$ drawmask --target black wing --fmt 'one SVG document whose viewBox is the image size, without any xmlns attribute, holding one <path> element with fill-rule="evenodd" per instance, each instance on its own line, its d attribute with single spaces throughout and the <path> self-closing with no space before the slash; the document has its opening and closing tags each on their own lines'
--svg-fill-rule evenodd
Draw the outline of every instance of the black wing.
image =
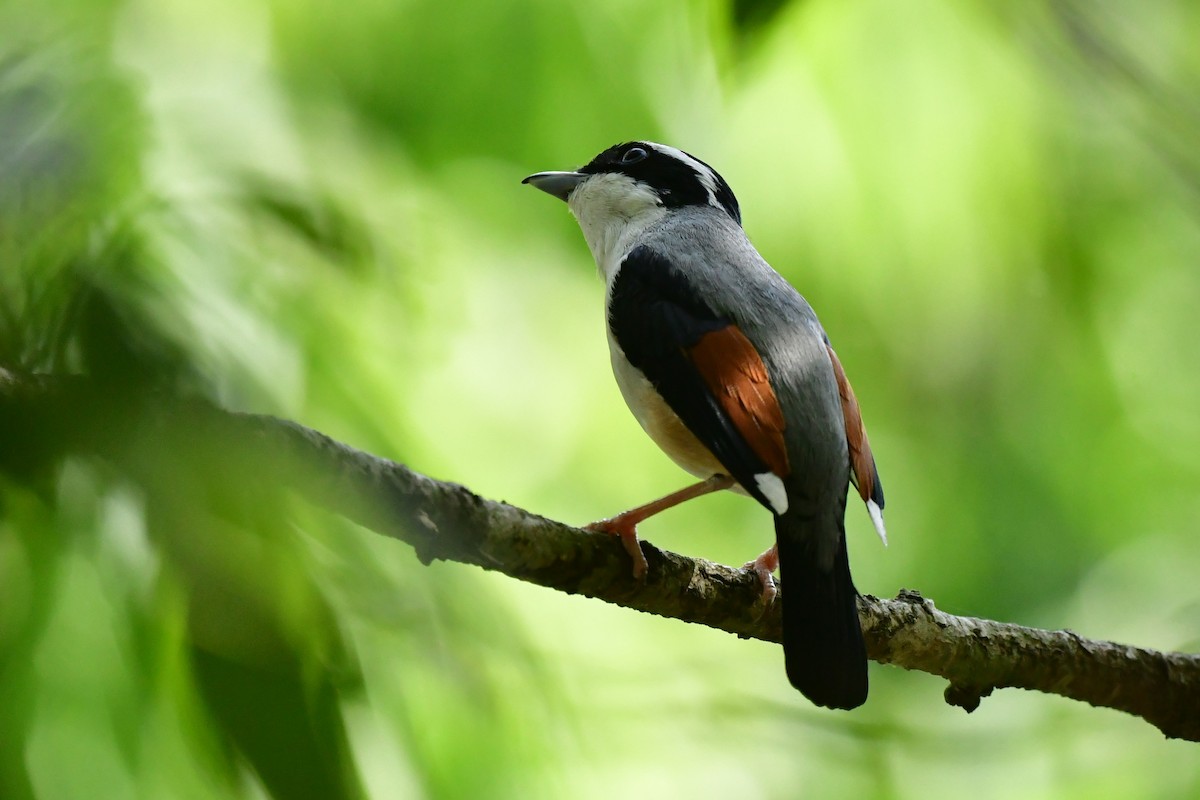
<svg viewBox="0 0 1200 800">
<path fill-rule="evenodd" d="M 609 327 L 629 362 L 642 372 L 690 431 L 705 445 L 735 480 L 763 505 L 774 510 L 759 488 L 755 476 L 770 472 L 782 477 L 789 473 L 783 435 L 784 420 L 762 361 L 755 348 L 732 321 L 715 313 L 697 294 L 682 271 L 676 269 L 668 259 L 641 245 L 624 258 L 613 284 L 609 305 Z"/>
</svg>

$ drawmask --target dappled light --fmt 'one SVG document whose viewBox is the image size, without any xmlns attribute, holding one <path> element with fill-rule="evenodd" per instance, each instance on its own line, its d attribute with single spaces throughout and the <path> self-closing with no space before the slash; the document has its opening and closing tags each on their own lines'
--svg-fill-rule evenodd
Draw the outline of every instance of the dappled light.
<svg viewBox="0 0 1200 800">
<path fill-rule="evenodd" d="M 12 1 L 0 11 L 0 376 L 87 375 L 104 399 L 79 411 L 79 430 L 165 394 L 297 421 L 342 442 L 558 521 L 580 526 L 676 490 L 691 480 L 643 435 L 614 386 L 604 331 L 604 284 L 564 204 L 519 183 L 534 171 L 574 169 L 612 143 L 644 138 L 680 147 L 712 164 L 735 191 L 749 238 L 817 310 L 858 397 L 888 501 L 886 549 L 854 494 L 846 515 L 850 560 L 859 591 L 886 598 L 914 588 L 946 611 L 1169 651 L 1200 651 L 1200 345 L 1194 325 L 1200 285 L 1200 5 L 1163 0 L 1128 9 L 1063 0 L 1007 6 L 947 2 L 597 3 L 542 0 L 451 5 L 423 0 Z M 789 687 L 779 646 L 556 592 L 459 563 L 433 561 L 278 487 L 261 493 L 233 483 L 214 443 L 114 428 L 102 434 L 129 466 L 55 450 L 75 430 L 16 430 L 0 444 L 0 797 L 151 797 L 998 797 L 1200 797 L 1196 744 L 1169 740 L 1138 718 L 1044 694 L 1001 689 L 969 716 L 944 702 L 945 679 L 871 663 L 869 701 L 850 713 L 815 708 Z M 752 500 L 721 491 L 644 522 L 639 535 L 662 548 L 729 565 L 742 565 L 773 543 L 772 516 Z"/>
</svg>

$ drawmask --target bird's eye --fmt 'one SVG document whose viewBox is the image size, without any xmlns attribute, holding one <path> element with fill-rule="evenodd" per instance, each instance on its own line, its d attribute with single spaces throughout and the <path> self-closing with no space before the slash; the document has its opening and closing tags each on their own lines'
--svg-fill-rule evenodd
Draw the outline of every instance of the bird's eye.
<svg viewBox="0 0 1200 800">
<path fill-rule="evenodd" d="M 641 147 L 632 147 L 624 153 L 621 159 L 621 164 L 635 164 L 645 159 L 648 155 L 647 151 Z"/>
</svg>

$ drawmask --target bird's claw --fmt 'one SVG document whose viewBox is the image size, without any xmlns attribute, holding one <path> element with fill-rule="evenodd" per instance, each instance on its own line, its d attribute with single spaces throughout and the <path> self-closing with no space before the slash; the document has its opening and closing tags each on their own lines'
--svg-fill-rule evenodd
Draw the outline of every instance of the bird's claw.
<svg viewBox="0 0 1200 800">
<path fill-rule="evenodd" d="M 585 530 L 608 533 L 618 537 L 633 561 L 632 572 L 634 579 L 640 582 L 644 580 L 648 571 L 648 562 L 640 546 L 640 542 L 636 530 L 636 524 L 630 524 L 619 516 L 602 520 L 584 526 Z"/>
<path fill-rule="evenodd" d="M 757 576 L 762 586 L 762 603 L 769 608 L 775 600 L 778 593 L 777 587 L 773 575 L 774 571 L 778 568 L 778 551 L 775 545 L 753 560 L 743 565 L 743 569 L 750 570 Z"/>
</svg>

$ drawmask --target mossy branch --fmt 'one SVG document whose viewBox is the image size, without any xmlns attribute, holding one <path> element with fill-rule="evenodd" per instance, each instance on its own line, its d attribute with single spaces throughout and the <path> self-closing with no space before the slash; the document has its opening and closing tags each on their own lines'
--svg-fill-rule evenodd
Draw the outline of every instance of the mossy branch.
<svg viewBox="0 0 1200 800">
<path fill-rule="evenodd" d="M 464 487 L 427 477 L 404 465 L 365 453 L 296 423 L 269 416 L 239 413 L 161 393 L 132 395 L 82 379 L 16 377 L 0 370 L 0 471 L 31 480 L 69 453 L 100 456 L 133 476 L 183 457 L 211 465 L 211 472 L 245 491 L 288 486 L 309 502 L 411 545 L 422 562 L 440 559 L 478 566 L 546 587 L 721 630 L 743 637 L 778 642 L 781 636 L 779 605 L 763 608 L 758 579 L 746 571 L 661 550 L 643 542 L 650 569 L 644 583 L 633 580 L 627 554 L 613 537 L 570 527 L 505 503 L 485 500 Z M 970 711 L 995 689 L 1012 687 L 1049 693 L 1139 716 L 1170 737 L 1200 742 L 1200 655 L 1162 652 L 1082 637 L 1070 631 L 1049 631 L 944 613 L 916 592 L 904 591 L 894 600 L 862 596 L 859 611 L 870 659 L 947 678 L 946 701 Z"/>
</svg>

